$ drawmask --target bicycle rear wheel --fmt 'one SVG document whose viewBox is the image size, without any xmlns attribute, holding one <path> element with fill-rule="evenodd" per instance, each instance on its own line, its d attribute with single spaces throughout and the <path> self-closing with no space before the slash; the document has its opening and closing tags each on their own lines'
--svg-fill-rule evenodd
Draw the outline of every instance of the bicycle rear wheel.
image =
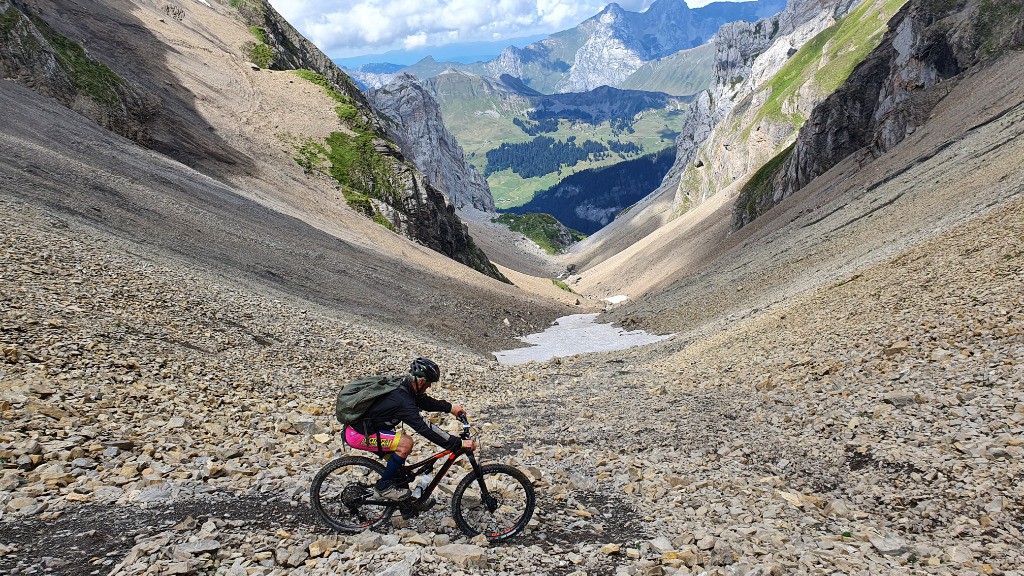
<svg viewBox="0 0 1024 576">
<path fill-rule="evenodd" d="M 372 489 L 384 472 L 384 467 L 379 463 L 364 457 L 346 456 L 335 460 L 324 466 L 314 477 L 310 489 L 310 504 L 321 521 L 329 527 L 339 532 L 354 533 L 377 527 L 385 522 L 394 511 L 396 507 L 377 504 L 369 504 L 364 501 L 372 497 Z"/>
<path fill-rule="evenodd" d="M 531 519 L 535 506 L 535 493 L 531 482 L 524 473 L 511 466 L 500 464 L 488 464 L 480 468 L 487 494 L 481 489 L 480 479 L 475 472 L 470 472 L 461 480 L 452 497 L 452 507 L 453 517 L 460 530 L 470 537 L 483 533 L 490 541 L 502 541 L 513 537 L 521 532 Z"/>
</svg>

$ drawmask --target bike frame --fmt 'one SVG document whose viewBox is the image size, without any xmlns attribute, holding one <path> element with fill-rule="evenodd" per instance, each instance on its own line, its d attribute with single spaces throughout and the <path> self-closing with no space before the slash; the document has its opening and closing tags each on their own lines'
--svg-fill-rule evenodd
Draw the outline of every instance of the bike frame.
<svg viewBox="0 0 1024 576">
<path fill-rule="evenodd" d="M 403 465 L 401 472 L 403 481 L 410 482 L 436 464 L 438 460 L 445 459 L 443 463 L 419 498 L 396 502 L 371 499 L 363 500 L 367 504 L 393 506 L 397 505 L 401 509 L 413 509 L 427 501 L 458 458 L 462 455 L 466 455 L 476 476 L 481 492 L 482 498 L 489 511 L 493 512 L 497 506 L 496 500 L 490 495 L 485 484 L 481 467 L 472 451 L 462 448 L 453 451 L 447 450 L 434 454 L 414 464 Z M 470 427 L 467 421 L 460 419 L 463 423 L 462 439 L 470 439 L 469 431 Z"/>
</svg>

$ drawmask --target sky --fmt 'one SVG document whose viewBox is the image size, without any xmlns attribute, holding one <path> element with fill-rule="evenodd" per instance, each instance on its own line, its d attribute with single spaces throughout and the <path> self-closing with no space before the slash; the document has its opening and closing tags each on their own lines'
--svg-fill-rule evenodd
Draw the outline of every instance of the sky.
<svg viewBox="0 0 1024 576">
<path fill-rule="evenodd" d="M 571 28 L 602 10 L 609 0 L 269 0 L 273 7 L 306 37 L 332 58 L 342 58 L 393 51 L 420 51 L 428 47 L 471 42 L 498 42 L 508 39 L 545 35 Z M 638 12 L 646 10 L 654 0 L 616 0 L 624 10 Z M 712 0 L 685 0 L 690 7 L 703 6 Z"/>
</svg>

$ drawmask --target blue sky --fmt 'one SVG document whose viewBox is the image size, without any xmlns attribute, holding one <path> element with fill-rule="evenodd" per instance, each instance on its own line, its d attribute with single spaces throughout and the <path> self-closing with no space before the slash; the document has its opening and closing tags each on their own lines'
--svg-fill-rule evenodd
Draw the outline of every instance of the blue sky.
<svg viewBox="0 0 1024 576">
<path fill-rule="evenodd" d="M 269 0 L 273 7 L 305 36 L 332 58 L 341 58 L 392 51 L 421 51 L 428 47 L 471 42 L 499 42 L 509 39 L 548 34 L 573 27 L 602 10 L 608 2 L 604 0 L 347 0 Z M 653 0 L 618 0 L 618 4 L 626 11 L 645 11 Z M 711 0 L 685 0 L 692 8 L 707 4 Z"/>
</svg>

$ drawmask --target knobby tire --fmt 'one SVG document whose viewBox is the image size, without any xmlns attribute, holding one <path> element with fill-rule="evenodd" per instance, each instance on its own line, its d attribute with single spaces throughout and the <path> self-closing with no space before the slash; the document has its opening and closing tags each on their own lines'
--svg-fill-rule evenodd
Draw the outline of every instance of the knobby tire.
<svg viewBox="0 0 1024 576">
<path fill-rule="evenodd" d="M 514 467 L 502 464 L 490 464 L 481 466 L 481 471 L 490 496 L 495 499 L 497 506 L 495 510 L 490 510 L 482 499 L 476 471 L 468 473 L 460 482 L 452 495 L 452 515 L 457 525 L 463 533 L 470 537 L 483 534 L 491 541 L 504 541 L 517 535 L 526 527 L 532 517 L 535 506 L 535 493 L 532 483 L 524 473 Z"/>
<path fill-rule="evenodd" d="M 361 500 L 370 494 L 376 481 L 383 475 L 384 468 L 380 463 L 364 457 L 356 456 L 345 456 L 326 464 L 313 478 L 310 490 L 310 504 L 319 519 L 330 528 L 338 532 L 347 533 L 356 533 L 375 528 L 386 522 L 395 510 L 395 506 L 372 505 L 362 504 Z"/>
</svg>

